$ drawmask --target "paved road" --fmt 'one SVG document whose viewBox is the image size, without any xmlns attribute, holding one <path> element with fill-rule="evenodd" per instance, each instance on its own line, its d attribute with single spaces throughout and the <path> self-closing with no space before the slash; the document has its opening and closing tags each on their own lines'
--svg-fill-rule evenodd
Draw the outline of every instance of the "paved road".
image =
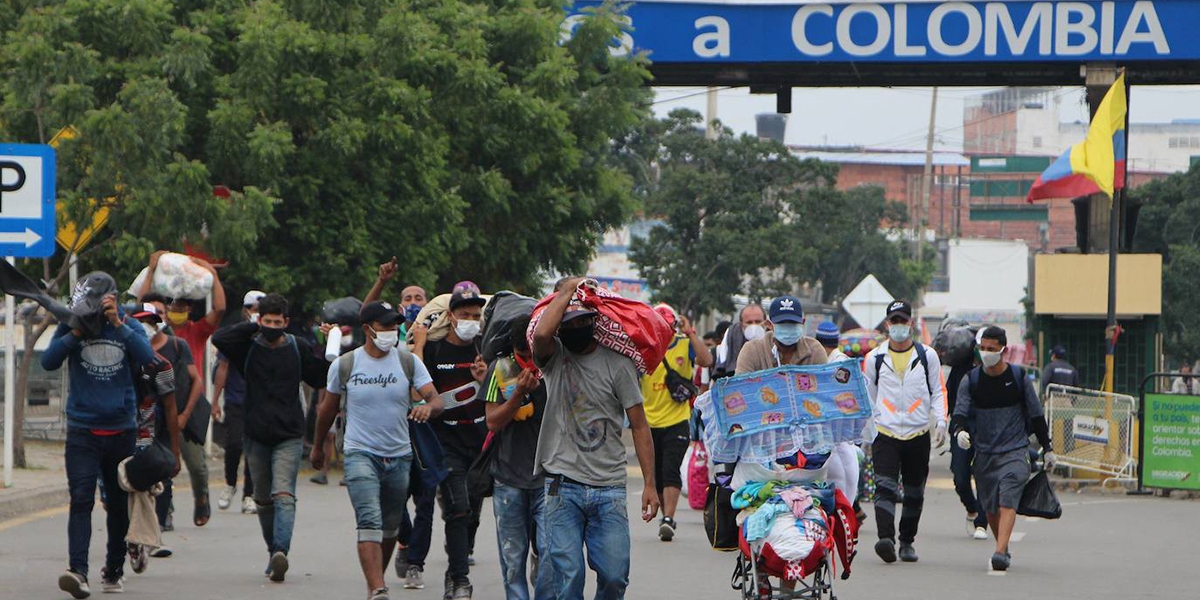
<svg viewBox="0 0 1200 600">
<path fill-rule="evenodd" d="M 933 481 L 918 542 L 920 563 L 884 565 L 870 553 L 875 531 L 871 522 L 863 530 L 864 545 L 851 580 L 837 582 L 836 593 L 842 600 L 942 598 L 964 600 L 1035 598 L 1196 598 L 1200 590 L 1195 570 L 1196 532 L 1200 522 L 1200 503 L 1150 498 L 1080 494 L 1063 496 L 1065 517 L 1057 522 L 1019 519 L 1013 546 L 1014 568 L 1003 576 L 987 573 L 992 544 L 966 538 L 961 509 L 946 479 Z M 208 526 L 198 529 L 186 524 L 166 537 L 176 551 L 174 558 L 153 559 L 146 574 L 127 577 L 126 598 L 322 600 L 365 598 L 365 588 L 355 556 L 353 515 L 344 488 L 316 486 L 305 481 L 300 485 L 297 527 L 287 583 L 271 584 L 261 576 L 266 558 L 255 516 L 218 512 Z M 672 544 L 658 542 L 655 526 L 634 523 L 632 583 L 627 598 L 677 600 L 737 598 L 727 585 L 735 557 L 711 551 L 704 540 L 699 512 L 684 510 L 679 517 L 680 533 Z M 50 509 L 20 520 L 0 524 L 0 599 L 64 599 L 55 583 L 66 562 L 66 510 Z M 477 599 L 501 599 L 491 505 L 486 504 L 473 576 Z M 430 586 L 422 591 L 397 591 L 392 598 L 440 599 L 440 574 L 446 564 L 437 523 L 429 569 Z M 93 568 L 97 573 L 102 554 L 103 518 L 98 511 L 94 519 Z M 630 506 L 641 496 L 637 484 L 630 483 Z M 190 500 L 184 495 L 178 514 L 191 513 Z M 937 477 L 947 476 L 943 458 L 934 465 Z"/>
</svg>

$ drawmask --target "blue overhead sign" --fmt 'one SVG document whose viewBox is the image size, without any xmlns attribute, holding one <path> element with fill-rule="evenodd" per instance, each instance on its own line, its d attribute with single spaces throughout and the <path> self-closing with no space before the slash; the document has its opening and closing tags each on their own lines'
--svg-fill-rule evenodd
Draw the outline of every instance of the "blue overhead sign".
<svg viewBox="0 0 1200 600">
<path fill-rule="evenodd" d="M 0 256 L 29 257 L 50 257 L 55 251 L 56 218 L 55 203 L 55 150 L 47 145 L 0 144 Z"/>
<path fill-rule="evenodd" d="M 663 0 L 641 0 L 627 7 L 628 27 L 614 51 L 646 51 L 654 63 L 830 63 L 871 62 L 924 63 L 947 62 L 991 63 L 1014 62 L 1170 61 L 1200 60 L 1200 0 L 942 2 L 822 2 L 755 0 L 710 2 Z M 577 14 L 602 3 L 592 0 L 578 0 L 572 11 Z M 570 16 L 565 26 L 568 30 L 579 17 Z"/>
</svg>

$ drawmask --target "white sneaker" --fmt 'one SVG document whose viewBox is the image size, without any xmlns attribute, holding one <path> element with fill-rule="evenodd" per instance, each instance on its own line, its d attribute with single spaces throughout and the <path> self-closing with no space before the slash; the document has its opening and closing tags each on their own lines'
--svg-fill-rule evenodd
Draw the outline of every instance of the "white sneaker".
<svg viewBox="0 0 1200 600">
<path fill-rule="evenodd" d="M 965 521 L 966 525 L 966 533 L 968 537 L 973 537 L 976 531 L 976 527 L 974 523 L 975 517 L 967 516 Z"/>
<path fill-rule="evenodd" d="M 976 540 L 988 540 L 988 535 L 986 529 L 982 527 L 975 528 L 972 538 Z"/>
<path fill-rule="evenodd" d="M 242 505 L 242 514 L 257 514 L 257 508 L 252 498 L 247 496 L 243 498 Z"/>
<path fill-rule="evenodd" d="M 236 491 L 236 486 L 228 486 L 223 490 L 219 496 L 217 504 L 219 509 L 224 510 L 228 509 L 231 504 L 234 495 Z"/>
<path fill-rule="evenodd" d="M 101 587 L 103 593 L 123 593 L 123 578 L 118 576 L 110 578 L 107 574 L 107 568 L 101 570 Z"/>
</svg>

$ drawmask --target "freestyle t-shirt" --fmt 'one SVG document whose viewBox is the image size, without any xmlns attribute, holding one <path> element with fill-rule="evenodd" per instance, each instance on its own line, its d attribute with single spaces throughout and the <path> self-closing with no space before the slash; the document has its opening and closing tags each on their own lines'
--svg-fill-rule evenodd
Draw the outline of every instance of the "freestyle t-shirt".
<svg viewBox="0 0 1200 600">
<path fill-rule="evenodd" d="M 561 475 L 591 486 L 619 486 L 625 483 L 626 450 L 622 438 L 622 431 L 626 410 L 643 403 L 637 370 L 631 359 L 601 346 L 587 355 L 567 352 L 556 337 L 556 349 L 552 356 L 538 363 L 544 374 L 547 401 L 537 448 L 537 462 L 547 475 Z"/>
<path fill-rule="evenodd" d="M 492 476 L 502 484 L 523 489 L 541 489 L 543 478 L 535 462 L 539 435 L 546 403 L 546 388 L 544 381 L 524 399 L 513 421 L 500 431 L 492 443 L 497 445 L 491 469 Z M 493 361 L 479 395 L 485 401 L 498 404 L 508 403 L 515 390 L 516 377 L 503 378 L 503 373 L 520 373 L 511 358 L 506 357 Z"/>
<path fill-rule="evenodd" d="M 344 443 L 345 452 L 363 451 L 386 459 L 412 455 L 407 418 L 412 405 L 409 382 L 402 367 L 398 350 L 394 348 L 382 358 L 374 358 L 361 347 L 339 358 L 346 361 L 353 355 L 353 368 L 346 382 L 341 381 L 341 370 L 337 361 L 329 367 L 326 388 L 330 393 L 343 394 L 346 407 L 346 423 Z M 432 382 L 429 372 L 421 361 L 415 361 L 412 387 L 419 388 Z"/>
<path fill-rule="evenodd" d="M 480 386 L 472 374 L 471 368 L 479 352 L 473 344 L 458 346 L 444 339 L 430 342 L 424 348 L 423 362 L 444 404 L 444 412 L 432 423 L 445 451 L 468 455 L 480 452 L 487 434 L 484 403 L 477 399 Z"/>
</svg>

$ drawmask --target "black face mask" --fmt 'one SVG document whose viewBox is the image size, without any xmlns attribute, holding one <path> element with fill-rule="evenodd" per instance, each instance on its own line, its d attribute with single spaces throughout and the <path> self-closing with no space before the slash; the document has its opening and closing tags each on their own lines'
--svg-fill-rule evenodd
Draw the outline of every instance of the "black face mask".
<svg viewBox="0 0 1200 600">
<path fill-rule="evenodd" d="M 578 354 L 582 353 L 589 347 L 593 340 L 593 335 L 594 325 L 590 325 L 585 327 L 565 328 L 559 330 L 558 336 L 565 349 L 573 353 Z"/>
<path fill-rule="evenodd" d="M 261 334 L 266 341 L 273 344 L 283 336 L 285 332 L 283 328 L 279 328 L 260 326 L 260 330 Z"/>
</svg>

